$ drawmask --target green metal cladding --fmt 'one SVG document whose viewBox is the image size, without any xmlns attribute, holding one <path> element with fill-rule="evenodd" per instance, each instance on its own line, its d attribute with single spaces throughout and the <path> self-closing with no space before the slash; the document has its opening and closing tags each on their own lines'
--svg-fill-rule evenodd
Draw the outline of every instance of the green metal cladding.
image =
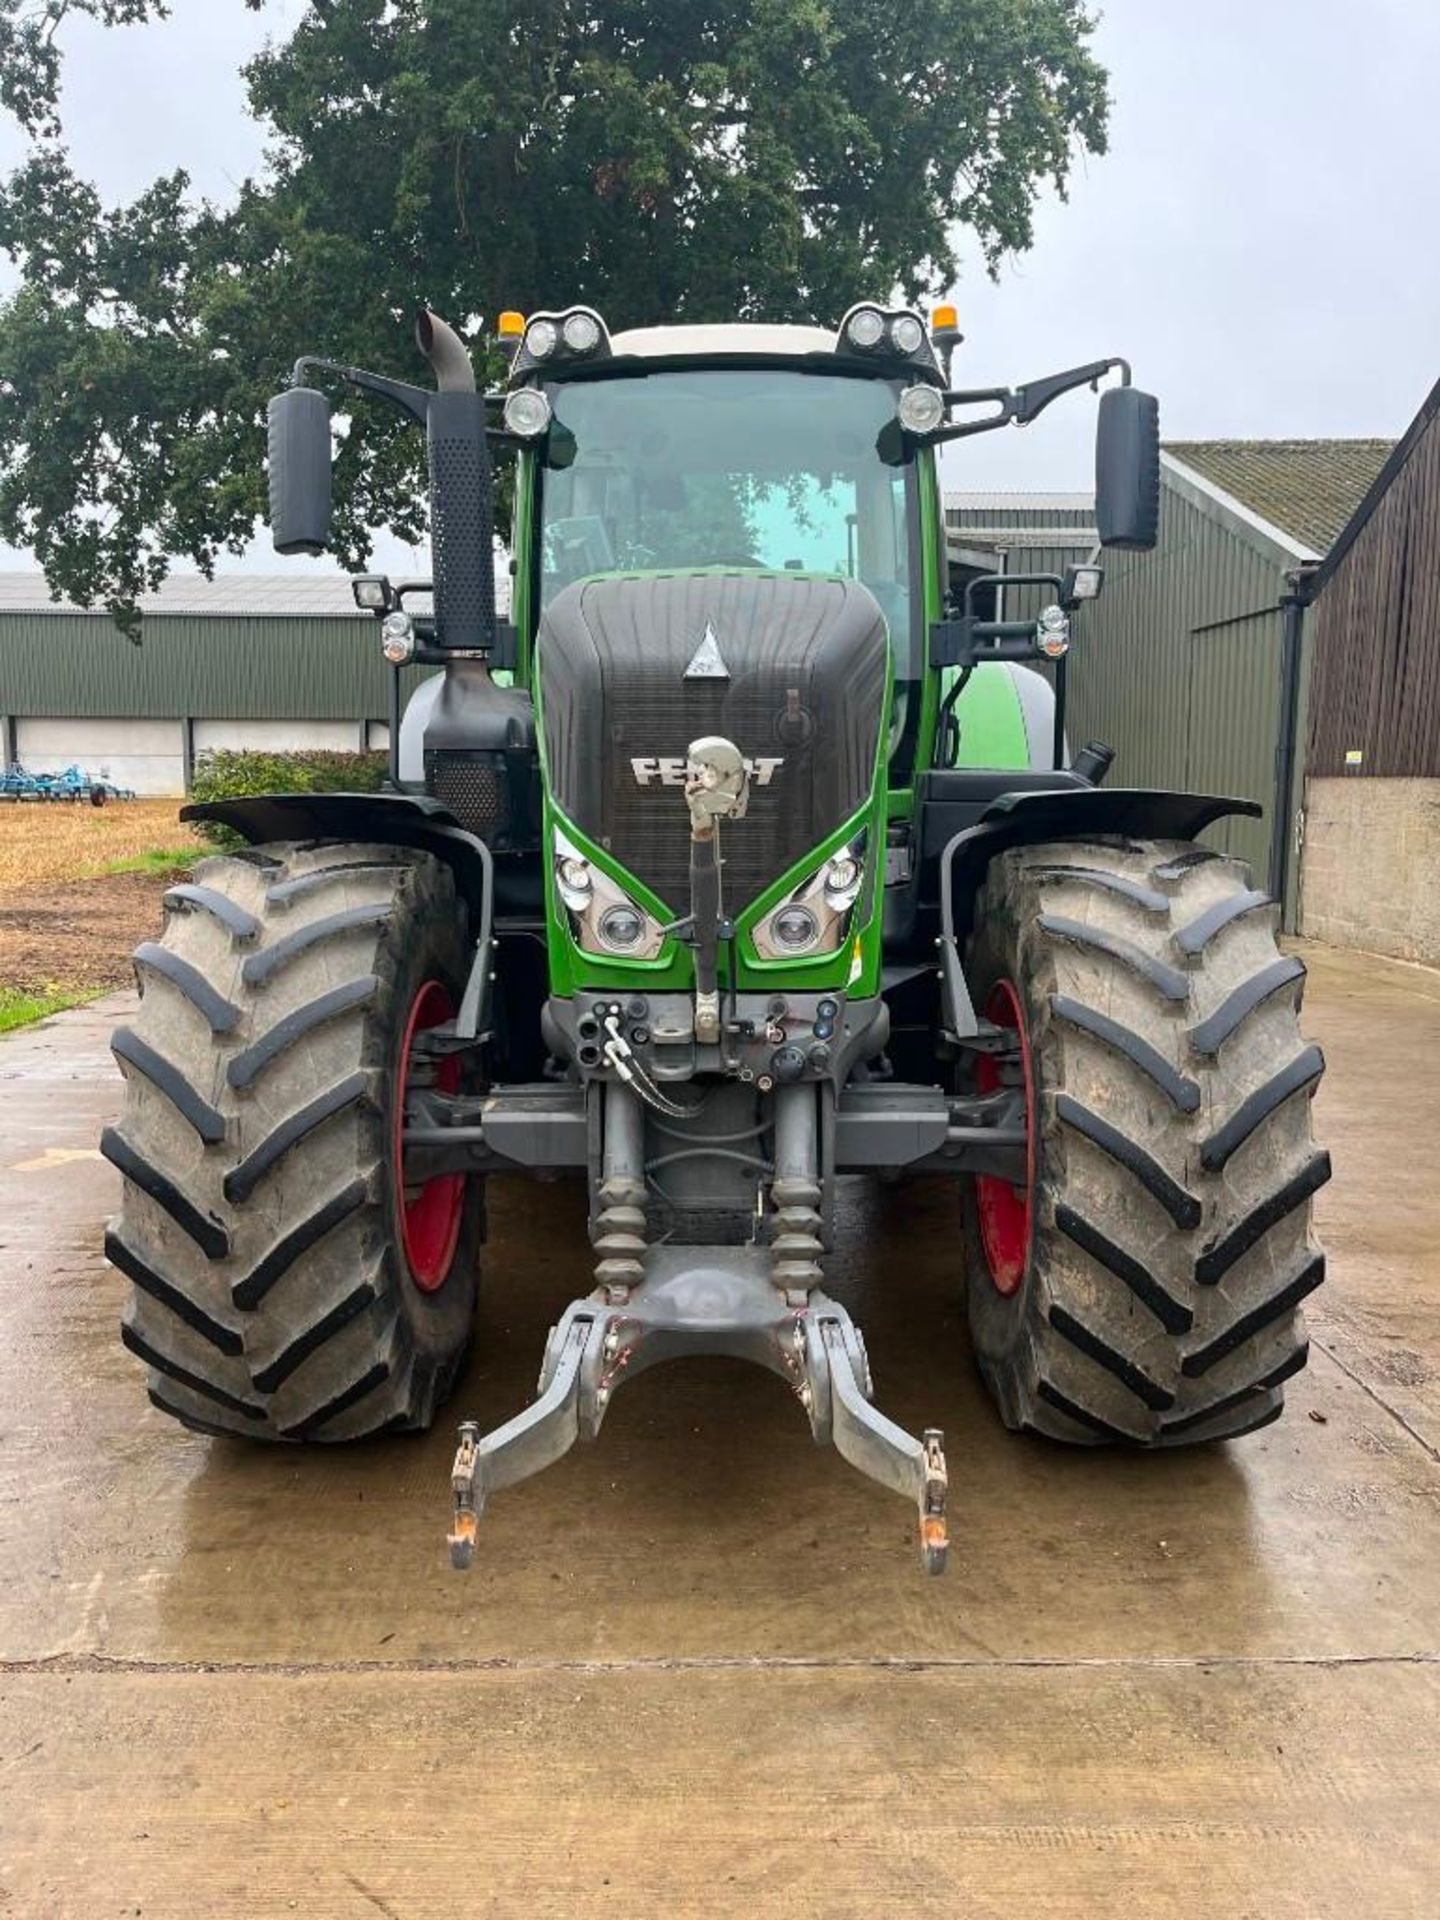
<svg viewBox="0 0 1440 1920">
<path fill-rule="evenodd" d="M 20 609 L 0 611 L 0 714 L 62 718 L 384 719 L 387 711 L 386 675 L 373 619 L 356 615 L 315 616 L 150 614 L 145 618 L 140 646 L 132 645 L 104 614 Z"/>
</svg>

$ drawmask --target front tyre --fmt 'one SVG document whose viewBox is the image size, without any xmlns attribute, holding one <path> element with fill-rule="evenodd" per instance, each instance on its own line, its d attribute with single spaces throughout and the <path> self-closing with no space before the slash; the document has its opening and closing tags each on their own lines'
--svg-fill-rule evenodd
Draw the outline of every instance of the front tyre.
<svg viewBox="0 0 1440 1920">
<path fill-rule="evenodd" d="M 468 1343 L 476 1296 L 482 1185 L 455 1175 L 420 1183 L 408 1179 L 400 1144 L 405 1088 L 417 1081 L 456 1091 L 460 1061 L 429 1054 L 423 1038 L 459 1006 L 469 959 L 464 913 L 448 868 L 428 854 L 383 846 L 302 843 L 253 848 L 201 862 L 190 881 L 169 890 L 164 937 L 137 950 L 140 1011 L 111 1041 L 126 1081 L 123 1115 L 101 1146 L 124 1177 L 121 1209 L 106 1238 L 107 1257 L 133 1284 L 121 1337 L 146 1368 L 151 1401 L 190 1428 L 270 1440 L 346 1441 L 391 1428 L 425 1428 L 452 1384 Z"/>
<path fill-rule="evenodd" d="M 978 1057 L 976 1088 L 1023 1087 L 1029 1124 L 1030 1187 L 977 1177 L 966 1192 L 967 1293 L 973 1348 L 1005 1423 L 1076 1443 L 1184 1444 L 1241 1434 L 1279 1416 L 1283 1382 L 1305 1364 L 1307 1349 L 1300 1303 L 1323 1279 L 1324 1259 L 1311 1234 L 1311 1196 L 1329 1176 L 1329 1158 L 1312 1143 L 1309 1105 L 1324 1059 L 1298 1032 L 1304 965 L 1277 949 L 1274 908 L 1240 863 L 1188 842 L 1102 841 L 1010 850 L 993 861 L 977 906 L 966 972 L 976 1006 L 1014 1039 L 1004 1053 Z"/>
</svg>

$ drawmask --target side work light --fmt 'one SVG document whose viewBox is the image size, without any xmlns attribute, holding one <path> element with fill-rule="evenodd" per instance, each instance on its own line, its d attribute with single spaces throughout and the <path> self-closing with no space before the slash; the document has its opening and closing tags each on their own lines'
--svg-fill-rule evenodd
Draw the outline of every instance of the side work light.
<svg viewBox="0 0 1440 1920">
<path fill-rule="evenodd" d="M 926 435 L 937 430 L 945 421 L 945 404 L 943 396 L 937 388 L 929 385 L 917 385 L 905 389 L 901 394 L 897 406 L 897 414 L 901 427 L 911 434 Z"/>
<path fill-rule="evenodd" d="M 553 413 L 544 393 L 533 387 L 521 387 L 511 392 L 504 401 L 503 422 L 507 431 L 523 439 L 535 439 L 546 433 Z"/>
<path fill-rule="evenodd" d="M 352 592 L 357 609 L 364 612 L 384 613 L 391 607 L 393 598 L 391 585 L 387 576 L 360 576 L 352 580 Z"/>
</svg>

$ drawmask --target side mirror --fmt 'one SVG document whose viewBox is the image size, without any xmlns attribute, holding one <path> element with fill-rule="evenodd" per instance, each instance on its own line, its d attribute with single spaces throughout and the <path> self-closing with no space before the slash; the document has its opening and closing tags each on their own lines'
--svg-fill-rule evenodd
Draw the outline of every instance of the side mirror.
<svg viewBox="0 0 1440 1920">
<path fill-rule="evenodd" d="M 313 388 L 295 387 L 272 398 L 268 411 L 269 514 L 274 549 L 284 555 L 323 553 L 329 545 L 332 519 L 332 486 L 330 409 L 326 396 Z"/>
<path fill-rule="evenodd" d="M 1155 397 L 1130 386 L 1107 390 L 1100 399 L 1096 449 L 1096 519 L 1100 545 L 1119 549 L 1148 550 L 1155 548 L 1158 536 L 1160 479 L 1159 405 Z"/>
</svg>

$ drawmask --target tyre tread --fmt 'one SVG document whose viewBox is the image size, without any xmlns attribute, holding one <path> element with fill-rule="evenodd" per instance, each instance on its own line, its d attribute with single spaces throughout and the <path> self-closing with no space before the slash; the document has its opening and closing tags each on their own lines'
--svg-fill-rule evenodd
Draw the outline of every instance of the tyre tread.
<svg viewBox="0 0 1440 1920">
<path fill-rule="evenodd" d="M 1322 1053 L 1297 1035 L 1304 965 L 1277 950 L 1273 902 L 1254 887 L 1243 862 L 1205 847 L 1117 839 L 1007 849 L 992 860 L 981 898 L 965 911 L 973 930 L 965 967 L 976 1005 L 1003 979 L 1020 993 L 1039 1080 L 1031 1261 L 1018 1294 L 1001 1296 L 985 1269 L 973 1196 L 967 1202 L 971 1327 L 977 1358 L 1006 1423 L 1073 1444 L 1199 1445 L 1257 1430 L 1279 1415 L 1286 1381 L 1306 1363 L 1303 1303 L 1323 1279 L 1324 1261 L 1310 1234 L 1311 1198 L 1331 1173 L 1328 1156 L 1311 1139 L 1310 1097 L 1324 1067 Z M 1066 879 L 1075 881 L 1084 918 L 1048 910 Z M 1083 872 L 1111 872 L 1118 886 L 1081 878 Z"/>
<path fill-rule="evenodd" d="M 478 1189 L 467 1196 L 457 1271 L 438 1293 L 421 1293 L 410 1276 L 399 1241 L 391 1141 L 397 1021 L 426 977 L 442 977 L 458 1003 L 471 957 L 453 874 L 437 856 L 408 848 L 318 842 L 246 849 L 207 860 L 168 903 L 163 936 L 139 949 L 140 1009 L 114 1039 L 124 1081 L 124 1113 L 100 1144 L 121 1174 L 121 1208 L 106 1247 L 130 1294 L 122 1338 L 147 1370 L 147 1390 L 158 1409 L 198 1432 L 329 1444 L 426 1424 L 456 1375 L 470 1335 L 481 1212 Z"/>
</svg>

